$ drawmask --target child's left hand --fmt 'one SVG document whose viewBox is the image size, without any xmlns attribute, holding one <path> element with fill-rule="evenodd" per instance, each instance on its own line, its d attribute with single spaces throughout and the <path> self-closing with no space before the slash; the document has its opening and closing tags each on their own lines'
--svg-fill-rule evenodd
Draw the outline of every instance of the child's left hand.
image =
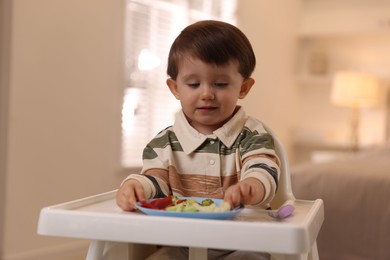
<svg viewBox="0 0 390 260">
<path fill-rule="evenodd" d="M 247 178 L 228 188 L 225 193 L 224 200 L 232 205 L 233 209 L 241 204 L 254 205 L 259 203 L 263 200 L 264 196 L 264 187 L 262 183 L 258 179 L 254 178 Z"/>
</svg>

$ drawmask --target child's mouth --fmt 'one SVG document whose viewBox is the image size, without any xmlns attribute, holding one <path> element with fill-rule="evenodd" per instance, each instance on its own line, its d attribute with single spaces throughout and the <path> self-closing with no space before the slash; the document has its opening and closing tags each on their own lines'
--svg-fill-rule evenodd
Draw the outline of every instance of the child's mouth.
<svg viewBox="0 0 390 260">
<path fill-rule="evenodd" d="M 207 106 L 209 107 L 199 107 L 198 110 L 204 112 L 209 112 L 217 109 L 217 107 L 211 107 Z"/>
</svg>

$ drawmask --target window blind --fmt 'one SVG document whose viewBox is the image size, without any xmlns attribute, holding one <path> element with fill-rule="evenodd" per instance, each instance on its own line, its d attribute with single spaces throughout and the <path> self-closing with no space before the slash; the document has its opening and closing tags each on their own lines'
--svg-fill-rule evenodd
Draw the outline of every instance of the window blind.
<svg viewBox="0 0 390 260">
<path fill-rule="evenodd" d="M 175 113 L 180 110 L 180 103 L 173 97 L 165 83 L 167 78 L 166 71 L 169 49 L 173 41 L 184 27 L 198 20 L 209 19 L 223 20 L 235 24 L 235 12 L 236 0 L 132 0 L 128 0 L 126 4 L 125 39 L 125 74 L 126 84 L 124 92 L 122 115 L 122 166 L 128 168 L 142 167 L 142 152 L 147 143 L 160 131 L 173 124 Z"/>
</svg>

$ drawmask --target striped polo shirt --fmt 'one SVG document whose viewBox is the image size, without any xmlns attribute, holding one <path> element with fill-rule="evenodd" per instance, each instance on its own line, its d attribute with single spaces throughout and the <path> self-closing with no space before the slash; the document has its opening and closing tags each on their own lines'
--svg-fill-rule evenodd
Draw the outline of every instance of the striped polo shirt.
<svg viewBox="0 0 390 260">
<path fill-rule="evenodd" d="M 195 130 L 188 122 L 183 112 L 179 112 L 176 116 L 174 125 L 169 127 L 162 131 L 148 143 L 143 152 L 143 166 L 141 174 L 130 174 L 127 179 L 137 179 L 143 184 L 146 197 L 151 198 L 164 196 L 172 194 L 177 196 L 194 197 L 223 198 L 225 192 L 228 187 L 246 178 L 253 177 L 261 181 L 265 188 L 265 198 L 259 205 L 267 205 L 272 199 L 277 189 L 279 177 L 279 160 L 274 149 L 273 137 L 265 130 L 261 122 L 251 117 L 247 116 L 243 108 L 239 107 L 234 116 L 225 124 L 210 135 L 204 135 Z"/>
</svg>

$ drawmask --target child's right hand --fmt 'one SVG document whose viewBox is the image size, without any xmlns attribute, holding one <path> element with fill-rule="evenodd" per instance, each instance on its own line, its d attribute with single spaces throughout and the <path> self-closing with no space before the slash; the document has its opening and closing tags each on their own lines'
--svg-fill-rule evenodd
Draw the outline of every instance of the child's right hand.
<svg viewBox="0 0 390 260">
<path fill-rule="evenodd" d="M 144 189 L 142 185 L 139 181 L 130 179 L 130 180 L 125 181 L 119 188 L 116 194 L 116 202 L 118 206 L 122 209 L 126 211 L 134 211 L 136 208 L 136 202 L 139 201 L 144 204 L 146 201 Z"/>
</svg>

